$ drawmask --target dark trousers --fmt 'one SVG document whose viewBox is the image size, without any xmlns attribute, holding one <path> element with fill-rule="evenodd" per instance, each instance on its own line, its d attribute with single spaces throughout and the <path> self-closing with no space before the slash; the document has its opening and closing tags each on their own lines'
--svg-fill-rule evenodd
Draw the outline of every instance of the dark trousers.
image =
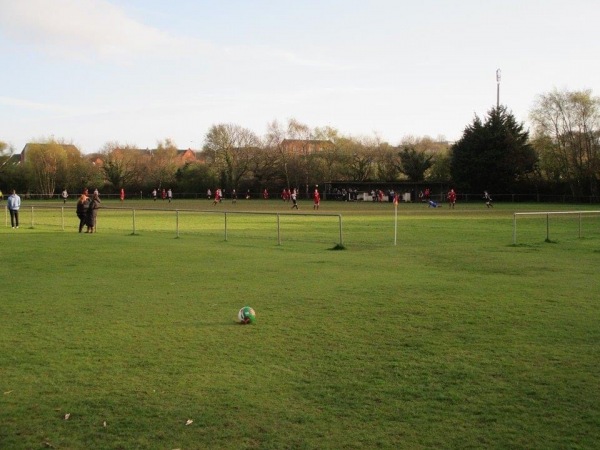
<svg viewBox="0 0 600 450">
<path fill-rule="evenodd" d="M 11 221 L 11 225 L 13 228 L 19 226 L 19 211 L 17 210 L 12 210 L 12 209 L 8 211 L 10 211 Z"/>
<path fill-rule="evenodd" d="M 78 213 L 77 215 L 80 220 L 79 227 L 79 232 L 82 232 L 83 226 L 86 225 L 86 214 L 84 213 Z"/>
</svg>

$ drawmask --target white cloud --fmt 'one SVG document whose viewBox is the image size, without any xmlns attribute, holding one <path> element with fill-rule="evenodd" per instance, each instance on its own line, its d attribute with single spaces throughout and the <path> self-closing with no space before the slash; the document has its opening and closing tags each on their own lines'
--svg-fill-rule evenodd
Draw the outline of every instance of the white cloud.
<svg viewBox="0 0 600 450">
<path fill-rule="evenodd" d="M 288 65 L 327 69 L 347 69 L 329 61 L 306 58 L 285 50 L 260 46 L 249 47 L 245 45 L 222 47 L 194 37 L 177 36 L 154 27 L 146 25 L 126 15 L 125 11 L 105 0 L 0 0 L 0 32 L 17 42 L 38 48 L 51 56 L 92 62 L 97 59 L 129 63 L 132 59 L 148 57 L 154 58 L 183 57 L 197 58 L 201 56 L 228 64 L 237 64 L 241 61 L 250 61 L 254 64 L 284 63 Z"/>
<path fill-rule="evenodd" d="M 192 45 L 197 49 L 203 44 L 198 41 L 184 41 L 158 29 L 147 26 L 126 16 L 121 9 L 104 0 L 0 0 L 0 25 L 5 34 L 18 41 L 41 48 L 53 55 L 92 60 L 98 57 L 113 59 L 123 59 L 140 55 L 172 54 Z"/>
</svg>

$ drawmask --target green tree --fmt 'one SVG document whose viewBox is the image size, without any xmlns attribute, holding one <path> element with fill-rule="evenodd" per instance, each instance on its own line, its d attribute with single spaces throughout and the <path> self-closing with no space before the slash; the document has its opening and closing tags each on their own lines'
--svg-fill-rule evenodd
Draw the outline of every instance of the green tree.
<svg viewBox="0 0 600 450">
<path fill-rule="evenodd" d="M 518 123 L 512 114 L 503 105 L 490 110 L 484 123 L 477 115 L 472 124 L 466 127 L 460 140 L 452 146 L 450 166 L 452 178 L 457 187 L 464 191 L 478 192 L 488 190 L 499 193 L 504 192 L 510 192 L 517 182 L 521 180 L 534 171 L 537 160 L 537 156 L 528 141 L 529 135 L 522 124 Z"/>
<path fill-rule="evenodd" d="M 64 176 L 67 165 L 67 153 L 63 144 L 51 139 L 45 142 L 39 143 L 28 144 L 25 156 L 25 161 L 30 175 L 29 180 L 30 187 L 36 192 L 50 197 L 55 193 L 59 178 Z"/>
<path fill-rule="evenodd" d="M 400 159 L 401 167 L 401 171 L 408 177 L 409 181 L 416 182 L 422 182 L 425 178 L 425 172 L 432 167 L 433 155 L 428 154 L 424 151 L 419 151 L 411 146 L 403 147 L 398 154 Z"/>
<path fill-rule="evenodd" d="M 376 150 L 379 145 L 378 139 L 366 138 L 359 139 L 351 138 L 340 140 L 341 153 L 345 156 L 345 162 L 344 166 L 345 178 L 350 181 L 362 182 L 372 180 L 375 175 L 377 156 Z"/>
<path fill-rule="evenodd" d="M 177 186 L 180 191 L 191 193 L 204 193 L 209 189 L 213 190 L 218 183 L 218 179 L 211 167 L 203 162 L 194 162 L 188 163 L 178 169 L 176 174 Z"/>
<path fill-rule="evenodd" d="M 142 175 L 140 164 L 140 152 L 134 147 L 128 145 L 122 146 L 116 142 L 110 142 L 104 145 L 103 151 L 104 157 L 102 169 L 107 181 L 113 189 L 118 190 L 121 188 L 137 188 L 140 184 Z"/>
<path fill-rule="evenodd" d="M 376 177 L 379 181 L 392 182 L 397 181 L 401 176 L 401 165 L 397 150 L 392 146 L 384 142 L 380 142 L 375 150 L 376 154 L 376 159 L 375 163 L 377 176 Z"/>
<path fill-rule="evenodd" d="M 229 190 L 234 189 L 239 189 L 240 180 L 248 174 L 251 168 L 252 154 L 252 150 L 259 146 L 260 142 L 258 138 L 253 132 L 238 125 L 232 124 L 219 124 L 211 127 L 205 137 L 204 146 L 204 151 L 208 157 L 208 161 L 219 174 L 223 187 Z"/>
</svg>

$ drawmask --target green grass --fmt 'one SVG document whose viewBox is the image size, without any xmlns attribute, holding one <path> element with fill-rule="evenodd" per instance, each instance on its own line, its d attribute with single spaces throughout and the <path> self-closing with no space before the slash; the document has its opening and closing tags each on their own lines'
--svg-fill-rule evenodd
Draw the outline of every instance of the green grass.
<svg viewBox="0 0 600 450">
<path fill-rule="evenodd" d="M 421 205 L 399 205 L 397 246 L 393 245 L 394 210 L 390 205 L 323 203 L 320 214 L 343 214 L 344 251 L 331 251 L 338 243 L 337 217 L 280 216 L 282 243 L 278 245 L 273 214 L 228 214 L 228 240 L 223 239 L 223 214 L 180 212 L 180 235 L 176 238 L 174 212 L 140 211 L 148 207 L 212 211 L 208 201 L 167 203 L 126 202 L 136 209 L 136 235 L 132 235 L 132 211 L 101 209 L 97 235 L 77 234 L 73 208 L 65 211 L 65 231 L 58 210 L 40 208 L 60 203 L 24 203 L 21 229 L 0 228 L 2 275 L 0 305 L 0 448 L 125 449 L 160 449 L 523 448 L 598 448 L 600 444 L 600 308 L 600 217 L 583 218 L 583 237 L 579 239 L 577 218 L 551 218 L 551 243 L 546 243 L 546 217 L 518 219 L 518 245 L 512 245 L 513 211 L 595 208 L 576 206 L 499 204 L 491 211 L 478 204 L 428 210 Z M 289 212 L 283 202 L 221 203 L 219 211 Z M 238 309 L 247 304 L 257 311 L 257 325 L 243 326 L 234 323 Z M 301 203 L 301 212 L 313 213 L 310 203 Z M 33 229 L 28 207 L 35 204 Z"/>
</svg>

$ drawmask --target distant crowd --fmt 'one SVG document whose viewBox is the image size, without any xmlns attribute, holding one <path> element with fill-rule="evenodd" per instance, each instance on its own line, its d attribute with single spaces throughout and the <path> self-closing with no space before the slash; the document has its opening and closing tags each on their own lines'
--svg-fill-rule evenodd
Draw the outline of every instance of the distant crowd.
<svg viewBox="0 0 600 450">
<path fill-rule="evenodd" d="M 82 233 L 85 226 L 85 233 L 93 233 L 97 231 L 96 225 L 98 211 L 101 207 L 100 195 L 97 188 L 90 197 L 88 188 L 77 199 L 76 213 L 79 219 L 79 232 Z M 14 189 L 7 198 L 6 207 L 10 214 L 12 228 L 19 229 L 19 212 L 21 205 L 21 199 Z M 371 190 L 369 194 L 373 202 L 383 202 L 387 194 L 387 200 L 397 205 L 402 199 L 400 194 L 390 190 L 386 194 L 381 190 Z M 335 189 L 332 194 L 333 199 L 348 201 L 357 201 L 358 192 L 354 189 Z M 299 189 L 284 188 L 280 196 L 283 201 L 292 203 L 291 208 L 299 210 L 298 201 Z M 433 209 L 443 206 L 438 202 L 434 201 L 431 197 L 431 191 L 428 187 L 418 193 L 419 202 L 423 202 Z M 173 199 L 173 192 L 171 188 L 152 189 L 151 196 L 155 202 L 159 197 L 171 203 Z M 225 190 L 217 187 L 214 192 L 209 188 L 206 193 L 207 199 L 213 199 L 213 206 L 220 204 L 225 196 Z M 449 208 L 454 210 L 457 200 L 457 192 L 452 188 L 446 194 L 446 200 Z M 320 208 L 321 195 L 317 184 L 311 194 L 313 202 L 313 211 Z M 488 191 L 484 191 L 483 199 L 487 208 L 493 208 L 492 198 Z M 239 196 L 234 188 L 230 195 L 231 200 L 235 205 Z M 69 195 L 66 189 L 61 192 L 62 201 L 66 204 Z M 270 199 L 270 194 L 266 188 L 262 193 L 262 199 Z M 125 191 L 121 188 L 119 196 L 121 202 L 125 202 Z M 250 199 L 251 195 L 249 189 L 245 195 L 245 199 Z M 412 196 L 408 193 L 404 201 L 411 201 Z M 0 201 L 4 201 L 4 195 L 0 189 Z"/>
</svg>

